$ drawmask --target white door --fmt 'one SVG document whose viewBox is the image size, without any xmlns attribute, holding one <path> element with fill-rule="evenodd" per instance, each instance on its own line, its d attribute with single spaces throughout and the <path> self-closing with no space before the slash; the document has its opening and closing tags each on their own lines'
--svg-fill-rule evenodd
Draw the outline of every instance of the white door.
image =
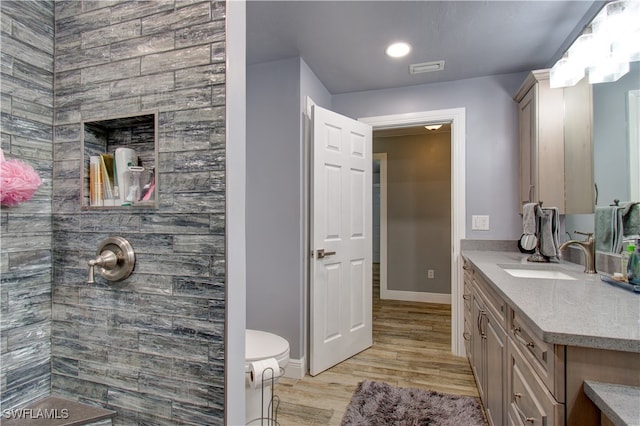
<svg viewBox="0 0 640 426">
<path fill-rule="evenodd" d="M 371 346 L 372 338 L 372 131 L 370 126 L 314 105 L 312 109 L 312 155 L 311 234 L 310 241 L 312 246 L 310 303 L 310 374 L 315 375 Z"/>
</svg>

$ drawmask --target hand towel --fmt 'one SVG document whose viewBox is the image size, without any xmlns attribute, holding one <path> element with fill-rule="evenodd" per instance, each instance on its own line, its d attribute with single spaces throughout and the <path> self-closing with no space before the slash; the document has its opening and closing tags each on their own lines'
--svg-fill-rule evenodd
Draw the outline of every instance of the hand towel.
<svg viewBox="0 0 640 426">
<path fill-rule="evenodd" d="M 595 230 L 596 250 L 604 252 L 615 252 L 615 242 L 617 238 L 618 230 L 618 221 L 617 217 L 618 211 L 618 206 L 613 205 L 611 206 L 596 206 L 595 211 Z"/>
<path fill-rule="evenodd" d="M 535 209 L 539 205 L 536 203 L 528 203 L 523 205 L 523 233 L 527 235 L 533 235 L 537 232 L 536 213 Z"/>
<path fill-rule="evenodd" d="M 537 232 L 537 222 L 536 211 L 537 203 L 528 203 L 523 206 L 523 233 L 520 239 L 519 244 L 520 250 L 525 253 L 533 253 L 538 241 L 536 236 Z"/>
<path fill-rule="evenodd" d="M 624 203 L 620 203 L 617 212 L 617 232 L 614 239 L 613 253 L 621 253 L 624 248 L 623 241 L 626 237 L 640 235 L 640 202 L 626 202 Z"/>
<path fill-rule="evenodd" d="M 540 217 L 540 228 L 539 232 L 540 248 L 540 252 L 543 256 L 554 259 L 558 258 L 558 249 L 559 245 L 558 240 L 559 218 L 559 210 L 553 206 L 548 208 L 542 208 L 537 210 Z"/>
</svg>

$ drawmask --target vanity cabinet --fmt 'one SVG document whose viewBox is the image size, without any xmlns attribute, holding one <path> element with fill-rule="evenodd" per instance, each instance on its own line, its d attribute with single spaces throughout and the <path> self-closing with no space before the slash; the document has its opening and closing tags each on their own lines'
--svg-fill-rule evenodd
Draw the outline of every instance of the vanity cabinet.
<svg viewBox="0 0 640 426">
<path fill-rule="evenodd" d="M 586 80 L 571 88 L 561 89 L 551 89 L 549 83 L 549 70 L 537 70 L 530 73 L 514 97 L 518 105 L 520 164 L 520 211 L 525 203 L 543 201 L 545 206 L 553 206 L 558 208 L 560 214 L 592 213 L 594 204 L 594 180 L 593 175 L 591 87 Z"/>
<path fill-rule="evenodd" d="M 471 329 L 471 351 L 469 358 L 472 369 L 485 410 L 490 424 L 495 426 L 504 424 L 506 385 L 505 367 L 507 353 L 506 348 L 505 318 L 506 304 L 485 282 L 479 274 L 475 273 L 472 277 L 471 302 L 471 318 L 473 323 Z"/>
<path fill-rule="evenodd" d="M 594 288 L 591 280 L 577 281 L 576 299 L 549 298 L 557 283 L 547 280 L 524 280 L 514 285 L 513 278 L 507 278 L 497 265 L 501 263 L 513 262 L 514 255 L 511 251 L 506 254 L 473 252 L 469 260 L 463 255 L 465 333 L 470 329 L 468 357 L 489 422 L 494 425 L 598 426 L 601 416 L 599 409 L 583 391 L 585 380 L 631 386 L 640 386 L 640 343 L 632 332 L 630 338 L 617 327 L 637 325 L 635 305 L 620 302 L 628 296 L 608 287 Z M 581 306 L 585 304 L 595 305 L 601 318 L 611 319 L 611 324 L 589 323 L 589 328 L 598 328 L 592 333 L 598 337 L 590 337 L 587 345 L 575 345 L 584 342 L 584 321 L 571 320 L 559 326 L 545 322 L 550 317 L 584 318 Z M 602 296 L 619 298 L 615 308 L 603 305 L 585 293 L 598 291 Z M 543 305 L 553 300 L 553 309 Z"/>
</svg>

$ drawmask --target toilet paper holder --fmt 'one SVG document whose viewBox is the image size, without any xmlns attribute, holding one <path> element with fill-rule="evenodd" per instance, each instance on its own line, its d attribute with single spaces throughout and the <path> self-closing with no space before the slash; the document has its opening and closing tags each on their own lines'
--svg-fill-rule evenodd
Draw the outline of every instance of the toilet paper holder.
<svg viewBox="0 0 640 426">
<path fill-rule="evenodd" d="M 94 277 L 94 269 L 98 267 L 98 273 L 106 279 L 110 281 L 120 281 L 128 277 L 133 270 L 135 263 L 135 253 L 130 243 L 122 237 L 116 236 L 112 236 L 101 242 L 97 250 L 97 257 L 88 261 L 89 269 L 89 275 L 87 283 L 91 284 L 95 282 Z"/>
<path fill-rule="evenodd" d="M 265 369 L 259 368 L 260 379 L 254 375 L 259 372 L 254 370 L 254 367 L 261 364 L 261 362 L 256 362 L 251 364 L 251 371 L 246 372 L 250 377 L 250 381 L 259 385 L 261 389 L 261 412 L 260 417 L 252 419 L 246 419 L 249 426 L 255 422 L 260 421 L 260 426 L 279 426 L 280 424 L 277 420 L 279 406 L 280 400 L 279 396 L 275 394 L 275 381 L 285 373 L 282 367 L 267 366 Z M 267 413 L 264 412 L 265 404 L 265 386 L 270 387 L 270 391 L 267 397 L 269 399 L 267 407 Z M 273 358 L 267 361 L 275 361 Z M 278 371 L 276 375 L 275 367 Z"/>
</svg>

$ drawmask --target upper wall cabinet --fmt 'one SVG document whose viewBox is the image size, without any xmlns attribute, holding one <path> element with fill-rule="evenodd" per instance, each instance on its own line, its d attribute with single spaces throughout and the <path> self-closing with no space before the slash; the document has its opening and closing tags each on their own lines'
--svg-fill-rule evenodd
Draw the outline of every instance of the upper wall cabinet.
<svg viewBox="0 0 640 426">
<path fill-rule="evenodd" d="M 594 206 L 594 191 L 592 135 L 592 116 L 591 87 L 585 80 L 570 88 L 560 89 L 551 89 L 549 85 L 549 70 L 537 70 L 530 73 L 516 94 L 515 99 L 519 106 L 520 180 L 520 212 L 525 203 L 542 201 L 546 207 L 558 207 L 560 214 L 592 213 Z"/>
</svg>

